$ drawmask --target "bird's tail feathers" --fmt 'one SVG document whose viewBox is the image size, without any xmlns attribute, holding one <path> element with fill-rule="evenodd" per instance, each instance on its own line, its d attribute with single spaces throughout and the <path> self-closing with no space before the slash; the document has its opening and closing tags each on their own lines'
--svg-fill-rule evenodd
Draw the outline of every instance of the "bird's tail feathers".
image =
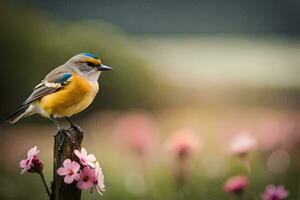
<svg viewBox="0 0 300 200">
<path fill-rule="evenodd" d="M 30 106 L 31 105 L 26 105 L 19 108 L 19 109 L 8 117 L 7 120 L 9 123 L 13 124 L 20 120 L 22 118 L 28 116 L 32 114 L 31 111 L 32 110 Z"/>
</svg>

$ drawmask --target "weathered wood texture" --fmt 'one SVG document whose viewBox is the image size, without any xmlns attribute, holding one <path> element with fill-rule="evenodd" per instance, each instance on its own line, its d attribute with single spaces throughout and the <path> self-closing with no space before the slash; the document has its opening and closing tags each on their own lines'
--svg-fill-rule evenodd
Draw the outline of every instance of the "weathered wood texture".
<svg viewBox="0 0 300 200">
<path fill-rule="evenodd" d="M 80 133 L 75 128 L 71 127 L 70 128 L 65 130 L 66 131 L 67 131 L 69 135 L 65 137 L 65 140 L 62 146 L 61 145 L 61 149 L 59 152 L 59 143 L 60 145 L 62 139 L 59 134 L 59 133 L 55 136 L 54 137 L 54 159 L 53 174 L 52 191 L 52 195 L 51 200 L 80 200 L 81 198 L 81 190 L 77 189 L 75 183 L 71 184 L 68 184 L 64 183 L 64 177 L 59 176 L 57 173 L 57 169 L 62 166 L 63 166 L 63 161 L 66 159 L 70 159 L 73 161 L 79 161 L 74 153 L 75 148 L 76 149 L 81 149 L 81 145 L 82 137 Z"/>
</svg>

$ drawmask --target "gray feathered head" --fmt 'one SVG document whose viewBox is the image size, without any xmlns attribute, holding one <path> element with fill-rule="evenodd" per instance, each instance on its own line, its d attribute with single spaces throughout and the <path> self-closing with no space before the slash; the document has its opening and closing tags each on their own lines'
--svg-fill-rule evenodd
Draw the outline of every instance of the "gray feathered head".
<svg viewBox="0 0 300 200">
<path fill-rule="evenodd" d="M 101 60 L 94 55 L 89 53 L 82 53 L 74 56 L 65 63 L 66 65 L 75 71 L 76 71 L 85 75 L 89 75 L 94 73 L 95 72 L 103 71 L 107 70 L 111 70 L 113 68 L 103 65 L 101 61 Z"/>
</svg>

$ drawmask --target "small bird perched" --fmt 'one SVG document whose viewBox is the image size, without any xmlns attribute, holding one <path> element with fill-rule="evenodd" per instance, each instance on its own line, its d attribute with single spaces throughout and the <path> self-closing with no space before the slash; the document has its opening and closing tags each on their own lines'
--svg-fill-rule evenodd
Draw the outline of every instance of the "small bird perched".
<svg viewBox="0 0 300 200">
<path fill-rule="evenodd" d="M 70 121 L 69 117 L 82 111 L 91 104 L 99 89 L 98 81 L 101 71 L 108 70 L 113 69 L 102 64 L 100 60 L 95 55 L 88 53 L 83 53 L 74 56 L 64 64 L 54 69 L 36 86 L 30 96 L 25 100 L 17 111 L 8 117 L 8 121 L 13 124 L 22 118 L 35 114 L 39 114 L 54 121 L 57 126 L 59 131 L 62 131 L 57 118 L 65 117 L 74 128 L 81 129 Z"/>
</svg>

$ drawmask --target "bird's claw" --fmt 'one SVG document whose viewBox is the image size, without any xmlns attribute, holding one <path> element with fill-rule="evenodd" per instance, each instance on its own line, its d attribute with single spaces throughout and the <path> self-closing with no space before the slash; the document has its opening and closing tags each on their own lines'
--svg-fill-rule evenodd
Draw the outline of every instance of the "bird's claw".
<svg viewBox="0 0 300 200">
<path fill-rule="evenodd" d="M 81 141 L 83 137 L 84 136 L 84 132 L 82 128 L 79 126 L 75 124 L 72 124 L 71 127 L 75 129 L 79 134 Z"/>
<path fill-rule="evenodd" d="M 66 137 L 72 138 L 71 137 L 71 136 L 69 132 L 67 131 L 69 130 L 61 129 L 60 129 L 58 134 L 59 140 L 58 152 L 59 150 L 61 153 L 62 147 L 66 139 Z"/>
</svg>

